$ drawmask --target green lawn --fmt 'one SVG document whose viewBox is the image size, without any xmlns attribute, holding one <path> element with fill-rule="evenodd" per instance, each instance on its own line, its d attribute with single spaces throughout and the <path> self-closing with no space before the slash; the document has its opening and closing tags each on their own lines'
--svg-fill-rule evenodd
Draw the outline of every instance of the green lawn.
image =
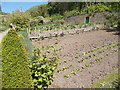
<svg viewBox="0 0 120 90">
<path fill-rule="evenodd" d="M 114 71 L 113 71 L 110 73 L 106 75 L 100 79 L 96 82 L 94 83 L 90 86 L 88 87 L 91 88 L 113 88 L 113 81 L 114 83 L 117 78 L 118 80 L 118 69 L 120 69 L 120 68 L 118 68 Z"/>
</svg>

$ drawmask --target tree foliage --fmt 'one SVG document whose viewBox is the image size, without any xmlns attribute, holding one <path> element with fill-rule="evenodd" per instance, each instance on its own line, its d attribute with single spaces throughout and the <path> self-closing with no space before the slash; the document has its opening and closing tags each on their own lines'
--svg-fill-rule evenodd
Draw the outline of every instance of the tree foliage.
<svg viewBox="0 0 120 90">
<path fill-rule="evenodd" d="M 105 24 L 108 26 L 115 27 L 120 27 L 120 13 L 109 13 L 105 15 L 107 20 L 106 20 Z"/>
<path fill-rule="evenodd" d="M 34 17 L 40 16 L 49 17 L 57 15 L 58 16 L 63 15 L 61 16 L 66 16 L 66 14 L 77 15 L 78 13 L 79 12 L 80 12 L 79 14 L 88 14 L 104 11 L 116 11 L 119 6 L 120 8 L 120 3 L 116 2 L 49 2 L 48 4 L 42 5 L 37 6 L 33 7 L 26 12 L 30 12 L 30 14 Z M 71 15 L 67 15 L 69 16 Z"/>
<path fill-rule="evenodd" d="M 12 13 L 9 17 L 9 21 L 17 26 L 22 27 L 27 27 L 28 25 L 29 20 L 30 22 L 30 16 L 28 12 L 23 12 L 19 10 L 17 10 L 13 12 Z"/>
</svg>

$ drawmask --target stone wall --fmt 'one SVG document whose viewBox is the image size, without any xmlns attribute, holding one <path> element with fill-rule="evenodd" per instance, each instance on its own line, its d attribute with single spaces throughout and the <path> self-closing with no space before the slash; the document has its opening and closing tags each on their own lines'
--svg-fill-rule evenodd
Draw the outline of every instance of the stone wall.
<svg viewBox="0 0 120 90">
<path fill-rule="evenodd" d="M 95 13 L 91 15 L 87 14 L 81 15 L 79 15 L 68 17 L 65 18 L 65 22 L 64 23 L 65 25 L 70 24 L 82 24 L 86 22 L 86 17 L 89 17 L 89 22 L 92 23 L 99 24 L 103 24 L 105 20 L 105 18 L 104 13 L 107 13 L 105 12 L 98 12 L 100 13 Z"/>
</svg>

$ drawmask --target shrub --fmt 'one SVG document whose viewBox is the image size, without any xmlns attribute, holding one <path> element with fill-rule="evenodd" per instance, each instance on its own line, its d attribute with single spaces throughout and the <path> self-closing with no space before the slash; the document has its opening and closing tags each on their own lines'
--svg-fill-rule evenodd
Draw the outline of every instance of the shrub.
<svg viewBox="0 0 120 90">
<path fill-rule="evenodd" d="M 32 88 L 32 81 L 31 74 L 30 72 L 28 59 L 24 52 L 23 47 L 18 36 L 18 35 L 14 29 L 11 29 L 3 39 L 2 42 L 2 69 L 3 67 L 2 74 L 2 87 L 5 88 Z"/>
<path fill-rule="evenodd" d="M 45 90 L 43 89 L 48 88 L 48 86 L 51 82 L 53 78 L 53 72 L 54 70 L 57 66 L 56 60 L 59 58 L 53 57 L 52 56 L 51 60 L 48 60 L 45 54 L 43 56 L 33 61 L 33 62 L 30 67 L 31 67 L 33 81 L 34 83 L 34 89 L 40 89 Z"/>
</svg>

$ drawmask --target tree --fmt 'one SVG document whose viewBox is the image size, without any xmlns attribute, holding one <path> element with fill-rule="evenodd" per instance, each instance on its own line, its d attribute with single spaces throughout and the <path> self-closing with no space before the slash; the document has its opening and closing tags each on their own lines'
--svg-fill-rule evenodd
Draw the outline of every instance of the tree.
<svg viewBox="0 0 120 90">
<path fill-rule="evenodd" d="M 27 12 L 23 12 L 19 10 L 17 10 L 13 12 L 12 13 L 9 17 L 9 21 L 17 26 L 21 27 L 22 28 L 29 26 L 28 25 L 29 20 L 30 22 L 30 14 Z"/>
</svg>

